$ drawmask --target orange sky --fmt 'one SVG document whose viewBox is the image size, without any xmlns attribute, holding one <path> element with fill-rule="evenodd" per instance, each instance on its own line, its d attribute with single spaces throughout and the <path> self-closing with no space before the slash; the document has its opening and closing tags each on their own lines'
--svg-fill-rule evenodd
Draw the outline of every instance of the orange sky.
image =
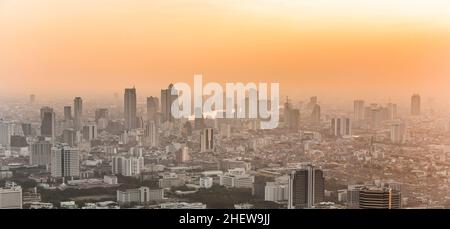
<svg viewBox="0 0 450 229">
<path fill-rule="evenodd" d="M 203 73 L 205 81 L 233 82 L 238 81 L 249 81 L 280 82 L 282 96 L 302 97 L 314 94 L 331 98 L 338 96 L 349 98 L 362 97 L 382 98 L 408 96 L 416 91 L 429 96 L 450 97 L 450 12 L 450 4 L 445 1 L 434 0 L 428 1 L 380 0 L 378 4 L 353 0 L 331 1 L 322 0 L 310 1 L 264 0 L 258 1 L 215 1 L 185 0 L 151 1 L 89 0 L 69 1 L 45 0 L 0 0 L 0 96 L 27 95 L 33 93 L 40 95 L 96 95 L 122 92 L 123 88 L 135 85 L 140 96 L 158 95 L 159 89 L 173 82 L 184 81 L 191 82 L 195 73 Z"/>
</svg>

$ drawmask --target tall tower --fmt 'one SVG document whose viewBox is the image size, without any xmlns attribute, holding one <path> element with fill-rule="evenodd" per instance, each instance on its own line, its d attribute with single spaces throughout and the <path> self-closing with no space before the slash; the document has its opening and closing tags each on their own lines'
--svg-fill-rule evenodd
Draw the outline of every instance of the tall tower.
<svg viewBox="0 0 450 229">
<path fill-rule="evenodd" d="M 72 119 L 72 111 L 71 106 L 64 106 L 64 120 L 67 121 Z"/>
<path fill-rule="evenodd" d="M 416 116 L 420 115 L 421 111 L 421 98 L 419 94 L 413 94 L 413 96 L 411 98 L 411 115 Z"/>
<path fill-rule="evenodd" d="M 311 116 L 311 120 L 312 122 L 317 124 L 320 123 L 321 112 L 321 108 L 320 105 L 316 104 L 315 104 L 312 111 Z"/>
<path fill-rule="evenodd" d="M 162 119 L 161 121 L 162 123 L 167 122 L 171 122 L 173 121 L 173 117 L 171 111 L 171 107 L 174 101 L 177 99 L 178 95 L 173 95 L 171 94 L 173 86 L 173 84 L 170 84 L 168 88 L 166 89 L 161 90 L 161 107 Z"/>
<path fill-rule="evenodd" d="M 288 204 L 288 209 L 303 208 L 310 208 L 316 204 L 324 201 L 324 178 L 322 170 L 321 170 L 310 165 L 308 165 L 296 171 L 293 171 L 290 175 L 288 189 L 289 187 Z"/>
<path fill-rule="evenodd" d="M 212 128 L 206 128 L 204 129 L 203 129 L 200 135 L 200 144 L 201 152 L 212 152 L 214 149 L 214 132 Z"/>
<path fill-rule="evenodd" d="M 356 121 L 360 121 L 364 119 L 364 110 L 365 112 L 364 106 L 365 102 L 362 100 L 355 100 L 354 103 L 354 118 Z"/>
<path fill-rule="evenodd" d="M 332 118 L 331 121 L 331 134 L 338 137 L 347 136 L 351 136 L 352 134 L 352 129 L 351 122 L 350 118 L 343 117 L 340 117 L 336 118 Z"/>
<path fill-rule="evenodd" d="M 155 121 L 150 121 L 146 123 L 144 130 L 145 141 L 148 146 L 153 147 L 157 147 L 158 145 L 158 133 Z"/>
<path fill-rule="evenodd" d="M 149 96 L 151 97 L 147 97 L 147 121 L 156 121 L 156 118 L 159 106 L 159 101 L 157 97 Z"/>
<path fill-rule="evenodd" d="M 52 141 L 53 144 L 56 139 L 55 140 L 56 130 L 56 119 L 55 112 L 53 112 L 53 108 L 51 111 L 44 111 L 42 115 L 43 115 L 41 125 L 41 136 L 47 137 L 51 137 Z"/>
<path fill-rule="evenodd" d="M 136 122 L 137 121 L 136 114 L 136 90 L 133 86 L 133 88 L 129 88 L 125 89 L 124 98 L 124 110 L 125 124 L 125 128 L 128 130 L 134 129 L 137 127 Z"/>
<path fill-rule="evenodd" d="M 82 126 L 82 112 L 83 114 L 82 98 L 80 97 L 76 97 L 74 100 L 74 120 L 75 128 L 78 130 L 80 130 Z"/>
</svg>

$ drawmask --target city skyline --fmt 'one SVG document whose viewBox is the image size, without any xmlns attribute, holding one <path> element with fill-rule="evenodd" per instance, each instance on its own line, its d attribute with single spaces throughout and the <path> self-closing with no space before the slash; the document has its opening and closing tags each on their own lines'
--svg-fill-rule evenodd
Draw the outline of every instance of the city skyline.
<svg viewBox="0 0 450 229">
<path fill-rule="evenodd" d="M 372 1 L 350 0 L 232 0 L 226 1 L 188 0 L 149 1 L 95 0 L 61 1 L 55 0 L 0 0 L 0 209 L 335 209 L 450 209 L 450 16 L 450 2 L 442 0 L 386 0 Z M 200 222 L 208 226 L 221 224 L 223 219 L 201 213 L 174 214 L 180 224 Z M 240 224 L 248 217 L 257 217 L 260 225 L 269 226 L 275 211 L 262 214 L 240 213 L 229 219 Z M 290 218 L 316 225 L 315 219 Z M 163 225 L 172 223 L 154 214 Z M 336 216 L 346 222 L 355 223 L 354 216 L 349 220 Z"/>
</svg>

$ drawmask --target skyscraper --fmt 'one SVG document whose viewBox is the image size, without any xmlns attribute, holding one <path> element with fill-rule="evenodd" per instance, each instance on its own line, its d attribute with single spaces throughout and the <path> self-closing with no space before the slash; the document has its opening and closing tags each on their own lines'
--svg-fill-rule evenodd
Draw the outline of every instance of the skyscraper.
<svg viewBox="0 0 450 229">
<path fill-rule="evenodd" d="M 76 145 L 77 145 L 77 131 L 71 128 L 68 128 L 63 130 L 62 138 L 62 142 L 67 144 L 72 147 Z"/>
<path fill-rule="evenodd" d="M 76 97 L 74 100 L 74 120 L 75 128 L 78 130 L 80 130 L 82 126 L 82 116 L 83 112 L 82 99 L 81 97 Z"/>
<path fill-rule="evenodd" d="M 147 97 L 147 121 L 156 121 L 156 118 L 159 107 L 159 101 L 157 97 L 149 96 L 151 97 Z"/>
<path fill-rule="evenodd" d="M 358 121 L 364 120 L 364 113 L 365 109 L 364 106 L 365 102 L 362 100 L 355 100 L 354 103 L 354 118 L 357 122 Z"/>
<path fill-rule="evenodd" d="M 202 130 L 200 136 L 200 144 L 201 152 L 212 152 L 214 149 L 214 132 L 212 128 L 206 128 Z"/>
<path fill-rule="evenodd" d="M 403 123 L 395 123 L 391 125 L 390 132 L 390 139 L 392 143 L 396 144 L 403 143 L 405 132 L 405 124 Z"/>
<path fill-rule="evenodd" d="M 158 145 L 158 133 L 155 121 L 150 121 L 146 123 L 144 130 L 144 134 L 146 145 L 150 146 L 151 147 L 157 147 Z"/>
<path fill-rule="evenodd" d="M 331 134 L 338 137 L 349 136 L 353 135 L 352 134 L 352 129 L 351 122 L 350 118 L 342 117 L 338 117 L 340 118 L 332 118 L 331 121 Z"/>
<path fill-rule="evenodd" d="M 40 116 L 42 122 L 43 117 L 45 112 L 53 112 L 53 108 L 46 106 L 42 107 L 41 106 L 40 112 Z"/>
<path fill-rule="evenodd" d="M 172 92 L 173 84 L 170 84 L 168 88 L 166 89 L 161 90 L 161 111 L 162 115 L 161 120 L 162 123 L 167 122 L 171 122 L 173 121 L 173 117 L 171 111 L 171 107 L 174 101 L 177 99 L 178 95 L 172 95 Z"/>
<path fill-rule="evenodd" d="M 64 106 L 64 120 L 70 120 L 72 119 L 72 115 L 71 106 Z"/>
<path fill-rule="evenodd" d="M 398 115 L 397 108 L 397 104 L 392 103 L 388 103 L 387 108 L 387 112 L 388 112 L 387 116 L 388 120 L 393 120 L 397 119 Z"/>
<path fill-rule="evenodd" d="M 51 111 L 45 111 L 43 114 L 43 116 L 41 126 L 41 136 L 47 137 L 51 137 L 53 143 L 56 139 L 55 140 L 56 130 L 56 118 L 55 114 L 52 109 Z"/>
<path fill-rule="evenodd" d="M 316 104 L 315 104 L 312 111 L 311 116 L 311 120 L 312 122 L 317 124 L 320 123 L 321 113 L 321 109 L 320 105 Z"/>
<path fill-rule="evenodd" d="M 50 142 L 46 141 L 37 141 L 39 142 L 32 143 L 30 147 L 30 165 L 39 165 L 43 166 L 50 165 L 51 161 L 51 151 L 52 145 Z"/>
<path fill-rule="evenodd" d="M 87 141 L 88 142 L 97 138 L 97 128 L 96 124 L 89 124 L 84 126 L 83 127 L 83 132 L 82 130 L 83 136 L 83 140 Z"/>
<path fill-rule="evenodd" d="M 413 94 L 413 96 L 411 98 L 411 115 L 416 116 L 420 115 L 421 111 L 421 98 L 419 94 Z"/>
<path fill-rule="evenodd" d="M 300 111 L 297 109 L 289 109 L 288 112 L 288 127 L 290 132 L 296 132 L 299 130 L 300 116 Z"/>
<path fill-rule="evenodd" d="M 66 144 L 58 144 L 52 148 L 51 161 L 51 173 L 52 177 L 78 177 L 80 172 L 79 167 L 79 153 L 77 148 L 70 147 Z"/>
<path fill-rule="evenodd" d="M 322 170 L 321 170 L 310 165 L 308 165 L 296 171 L 291 172 L 288 186 L 289 190 L 288 201 L 288 209 L 303 208 L 310 208 L 316 204 L 324 201 L 324 178 Z"/>
<path fill-rule="evenodd" d="M 137 125 L 136 124 L 137 119 L 136 112 L 136 102 L 137 104 L 136 97 L 136 90 L 133 86 L 133 88 L 127 88 L 125 89 L 124 98 L 124 111 L 125 123 L 125 127 L 127 130 L 136 129 Z"/>
</svg>

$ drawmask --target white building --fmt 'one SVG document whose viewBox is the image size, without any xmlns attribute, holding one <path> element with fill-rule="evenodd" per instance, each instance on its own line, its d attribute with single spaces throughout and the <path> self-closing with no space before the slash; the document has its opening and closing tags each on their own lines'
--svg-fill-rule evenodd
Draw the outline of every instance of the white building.
<svg viewBox="0 0 450 229">
<path fill-rule="evenodd" d="M 390 139 L 392 143 L 397 144 L 403 143 L 404 138 L 406 130 L 405 124 L 403 123 L 395 123 L 391 125 L 390 132 Z"/>
<path fill-rule="evenodd" d="M 151 189 L 147 187 L 141 187 L 137 189 L 130 189 L 123 191 L 117 190 L 117 202 L 122 205 L 125 204 L 138 203 L 142 204 L 143 203 L 147 203 L 151 201 L 156 201 L 164 199 L 164 190 L 162 189 Z"/>
<path fill-rule="evenodd" d="M 22 190 L 20 186 L 16 186 L 12 185 L 14 186 L 4 188 L 0 188 L 0 209 L 21 209 L 22 207 Z"/>
<path fill-rule="evenodd" d="M 212 187 L 213 185 L 213 178 L 211 177 L 200 177 L 199 181 L 199 185 L 201 188 L 205 188 L 207 189 Z"/>
<path fill-rule="evenodd" d="M 51 173 L 52 177 L 79 177 L 80 173 L 79 164 L 79 153 L 77 148 L 73 148 L 65 144 L 59 144 L 52 148 L 51 161 Z"/>
<path fill-rule="evenodd" d="M 288 184 L 283 184 L 276 182 L 267 182 L 265 188 L 265 201 L 279 202 L 288 200 L 288 197 L 289 193 Z"/>
<path fill-rule="evenodd" d="M 110 175 L 105 175 L 103 181 L 104 183 L 112 185 L 118 184 L 118 181 L 116 176 Z"/>
<path fill-rule="evenodd" d="M 225 174 L 220 176 L 220 185 L 227 187 L 240 188 L 253 188 L 254 180 L 254 176 L 249 175 L 245 173 L 245 169 L 241 168 L 237 168 L 235 169 L 231 169 L 226 173 Z"/>
<path fill-rule="evenodd" d="M 144 158 L 142 157 L 127 157 L 120 156 L 116 157 L 112 157 L 112 173 L 115 174 L 120 174 L 124 176 L 132 176 L 140 174 L 141 172 L 144 168 Z"/>
</svg>

